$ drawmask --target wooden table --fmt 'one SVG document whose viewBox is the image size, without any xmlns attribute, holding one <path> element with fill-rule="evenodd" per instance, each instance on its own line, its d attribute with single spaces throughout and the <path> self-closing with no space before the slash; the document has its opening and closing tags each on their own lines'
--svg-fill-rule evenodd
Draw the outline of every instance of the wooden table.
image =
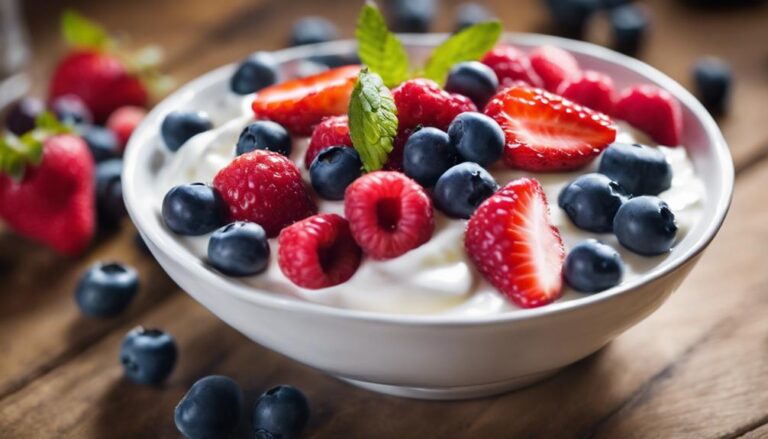
<svg viewBox="0 0 768 439">
<path fill-rule="evenodd" d="M 768 5 L 732 10 L 692 10 L 676 0 L 648 1 L 654 17 L 654 31 L 642 58 L 689 86 L 689 67 L 700 55 L 711 54 L 726 58 L 737 73 L 733 110 L 720 122 L 733 153 L 737 174 L 735 199 L 724 228 L 686 282 L 659 311 L 596 354 L 539 385 L 498 397 L 471 401 L 440 403 L 398 399 L 359 390 L 254 344 L 217 319 L 177 288 L 154 261 L 134 246 L 134 229 L 127 220 L 119 231 L 101 234 L 88 255 L 76 260 L 63 259 L 8 232 L 0 231 L 0 438 L 177 437 L 172 418 L 174 406 L 194 380 L 209 374 L 228 374 L 243 384 L 249 403 L 263 390 L 277 383 L 291 383 L 305 390 L 312 402 L 311 437 L 654 437 L 768 437 L 768 175 Z M 295 18 L 311 13 L 329 15 L 342 26 L 344 37 L 350 37 L 359 1 L 340 6 L 308 0 L 225 0 L 101 2 L 79 1 L 78 8 L 113 29 L 125 32 L 136 45 L 157 41 L 169 51 L 164 69 L 182 83 L 214 67 L 235 60 L 256 49 L 276 49 L 282 45 Z M 82 318 L 71 298 L 76 278 L 91 262 L 115 258 L 139 268 L 142 284 L 139 296 L 123 316 L 104 321 Z M 176 336 L 182 357 L 167 383 L 158 388 L 134 385 L 123 379 L 117 355 L 121 338 L 131 328 L 140 324 L 164 328 Z M 35 0 L 26 3 L 36 56 L 32 74 L 40 90 L 63 48 L 56 31 L 60 4 Z M 509 31 L 542 31 L 547 20 L 538 0 L 490 2 Z M 436 29 L 448 30 L 457 1 L 444 0 Z M 241 437 L 249 437 L 244 422 Z"/>
</svg>

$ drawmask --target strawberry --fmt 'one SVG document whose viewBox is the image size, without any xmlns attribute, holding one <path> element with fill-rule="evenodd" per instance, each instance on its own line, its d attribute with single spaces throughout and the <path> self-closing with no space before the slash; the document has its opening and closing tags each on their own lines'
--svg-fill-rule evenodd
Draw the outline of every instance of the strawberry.
<svg viewBox="0 0 768 439">
<path fill-rule="evenodd" d="M 499 81 L 500 89 L 515 85 L 520 81 L 528 85 L 539 88 L 543 88 L 543 81 L 532 68 L 529 60 L 525 53 L 512 46 L 505 45 L 497 47 L 490 51 L 482 58 L 481 62 L 489 66 L 496 74 Z"/>
<path fill-rule="evenodd" d="M 520 86 L 514 86 L 497 94 L 486 106 L 485 113 L 497 121 L 505 133 L 506 141 L 504 160 L 508 166 L 529 171 L 563 171 L 576 169 L 590 162 L 616 138 L 616 128 L 609 117 L 542 90 Z"/>
<path fill-rule="evenodd" d="M 538 181 L 530 178 L 521 178 L 511 182 L 482 203 L 469 220 L 465 236 L 466 251 L 481 275 L 502 293 L 520 307 L 531 308 L 545 305 L 559 298 L 562 293 L 562 270 L 565 254 L 563 244 L 558 229 L 550 224 L 547 199 Z"/>
<path fill-rule="evenodd" d="M 638 85 L 622 91 L 615 106 L 615 117 L 621 119 L 650 136 L 653 140 L 663 145 L 675 146 L 680 144 L 682 132 L 682 110 L 678 101 L 673 98 L 668 92 L 653 85 Z"/>
<path fill-rule="evenodd" d="M 466 97 L 456 94 L 449 93 L 441 89 L 434 81 L 419 78 L 406 81 L 401 84 L 392 91 L 393 97 L 397 108 L 398 122 L 398 127 L 401 131 L 405 129 L 413 129 L 419 125 L 435 127 L 445 131 L 456 116 L 462 112 L 471 111 L 477 111 L 475 105 Z"/>
<path fill-rule="evenodd" d="M 119 108 L 110 115 L 105 125 L 115 133 L 118 139 L 121 149 L 124 149 L 131 135 L 140 122 L 146 117 L 146 109 L 134 106 L 125 106 Z"/>
<path fill-rule="evenodd" d="M 603 113 L 610 115 L 613 111 L 614 104 L 616 99 L 614 85 L 612 79 L 608 76 L 600 72 L 586 70 L 580 75 L 563 82 L 558 88 L 557 93 L 563 97 L 581 105 Z"/>
<path fill-rule="evenodd" d="M 308 77 L 286 81 L 260 90 L 255 96 L 252 104 L 252 108 L 257 119 L 268 119 L 277 122 L 296 135 L 310 135 L 314 126 L 322 121 L 325 117 L 346 114 L 350 98 L 361 66 L 353 65 L 333 69 Z"/>
<path fill-rule="evenodd" d="M 305 154 L 304 165 L 308 169 L 317 155 L 324 149 L 334 146 L 343 146 L 352 147 L 352 141 L 349 134 L 348 117 L 344 115 L 340 116 L 329 117 L 325 119 L 315 127 L 312 133 L 309 144 Z"/>
<path fill-rule="evenodd" d="M 569 80 L 580 75 L 580 69 L 577 61 L 571 54 L 564 50 L 553 46 L 541 46 L 534 50 L 529 56 L 530 62 L 533 69 L 543 81 L 544 87 L 551 92 L 556 92 L 563 81 Z"/>
</svg>

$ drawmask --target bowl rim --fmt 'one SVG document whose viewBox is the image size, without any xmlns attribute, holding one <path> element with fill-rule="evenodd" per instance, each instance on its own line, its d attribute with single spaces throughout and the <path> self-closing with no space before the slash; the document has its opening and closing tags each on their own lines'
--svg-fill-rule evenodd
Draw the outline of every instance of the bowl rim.
<svg viewBox="0 0 768 439">
<path fill-rule="evenodd" d="M 600 293 L 550 304 L 542 307 L 513 312 L 473 316 L 446 314 L 420 315 L 384 313 L 331 306 L 295 298 L 289 298 L 229 279 L 211 270 L 193 270 L 185 268 L 186 275 L 195 277 L 208 288 L 216 290 L 218 294 L 230 294 L 241 300 L 278 311 L 295 312 L 376 323 L 421 326 L 465 326 L 509 323 L 569 312 L 611 299 L 672 273 L 702 252 L 714 238 L 726 217 L 733 196 L 734 168 L 729 149 L 717 124 L 700 102 L 680 84 L 657 69 L 639 60 L 591 43 L 542 34 L 505 32 L 501 40 L 513 44 L 536 45 L 549 44 L 616 64 L 643 75 L 669 92 L 684 106 L 688 108 L 703 127 L 707 137 L 711 142 L 718 170 L 722 178 L 721 195 L 703 232 L 687 250 L 662 267 L 654 267 L 647 275 Z M 195 267 L 199 259 L 173 239 L 160 225 L 158 221 L 141 212 L 135 188 L 138 183 L 135 178 L 136 170 L 139 165 L 140 149 L 150 147 L 150 142 L 138 143 L 145 136 L 134 135 L 129 142 L 124 159 L 123 181 L 125 203 L 130 216 L 143 238 L 150 243 L 150 249 L 161 253 L 180 267 Z M 145 119 L 136 129 L 137 133 L 150 129 L 151 122 L 174 108 L 172 104 L 183 95 L 228 76 L 234 68 L 234 62 L 212 70 L 192 80 L 166 97 L 150 111 Z M 354 47 L 354 40 L 339 40 L 330 42 L 290 48 L 271 52 L 278 63 L 309 57 L 315 52 L 337 47 Z M 449 34 L 442 33 L 399 35 L 404 45 L 428 46 L 437 44 Z"/>
</svg>

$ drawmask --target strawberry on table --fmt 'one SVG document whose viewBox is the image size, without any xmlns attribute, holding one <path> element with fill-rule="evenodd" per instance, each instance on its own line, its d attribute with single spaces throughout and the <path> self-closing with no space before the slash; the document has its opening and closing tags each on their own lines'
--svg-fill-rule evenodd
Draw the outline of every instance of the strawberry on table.
<svg viewBox="0 0 768 439">
<path fill-rule="evenodd" d="M 554 93 L 563 82 L 571 79 L 580 75 L 581 71 L 577 61 L 569 52 L 554 46 L 541 46 L 531 52 L 529 56 L 531 67 L 542 80 L 545 88 L 549 91 Z"/>
<path fill-rule="evenodd" d="M 500 88 L 505 88 L 514 85 L 519 81 L 523 82 L 534 87 L 542 88 L 544 85 L 542 80 L 531 66 L 530 61 L 526 54 L 513 46 L 505 45 L 497 47 L 490 51 L 482 58 L 481 62 L 489 66 L 496 74 L 499 81 Z"/>
<path fill-rule="evenodd" d="M 678 101 L 673 98 L 668 92 L 653 85 L 638 85 L 622 91 L 615 107 L 615 117 L 624 120 L 634 127 L 644 132 L 661 145 L 675 146 L 680 144 L 682 133 L 682 110 Z"/>
</svg>

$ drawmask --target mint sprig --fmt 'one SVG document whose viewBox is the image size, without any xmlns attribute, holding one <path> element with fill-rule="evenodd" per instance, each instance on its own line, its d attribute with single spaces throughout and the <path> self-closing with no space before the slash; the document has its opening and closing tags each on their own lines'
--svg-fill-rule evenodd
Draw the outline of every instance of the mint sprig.
<svg viewBox="0 0 768 439">
<path fill-rule="evenodd" d="M 69 127 L 63 124 L 50 112 L 43 112 L 36 120 L 36 128 L 18 137 L 7 132 L 0 140 L 0 173 L 8 175 L 17 180 L 22 179 L 27 165 L 35 166 L 39 164 L 42 158 L 44 141 L 50 136 L 69 133 L 73 130 Z"/>
<path fill-rule="evenodd" d="M 384 83 L 380 75 L 364 67 L 359 75 L 351 96 L 348 112 L 350 135 L 354 147 L 360 156 L 365 171 L 369 172 L 381 169 L 386 162 L 389 154 L 393 148 L 393 142 L 398 126 L 397 111 L 391 91 Z"/>
<path fill-rule="evenodd" d="M 476 24 L 464 29 L 450 37 L 434 50 L 424 69 L 424 76 L 437 82 L 442 85 L 444 82 L 451 67 L 456 64 L 461 62 L 478 60 L 486 53 L 493 48 L 501 35 L 502 27 L 498 21 L 490 21 Z"/>
<path fill-rule="evenodd" d="M 69 45 L 79 48 L 97 49 L 102 50 L 108 48 L 112 43 L 109 35 L 105 29 L 97 23 L 85 17 L 73 9 L 68 9 L 63 12 L 61 19 L 61 29 L 65 39 Z"/>
<path fill-rule="evenodd" d="M 393 87 L 407 79 L 409 75 L 409 63 L 408 56 L 399 39 L 387 27 L 386 22 L 379 9 L 373 3 L 368 3 L 363 6 L 359 16 L 355 33 L 358 44 L 358 55 L 362 62 L 373 72 L 378 73 L 387 87 Z"/>
</svg>

